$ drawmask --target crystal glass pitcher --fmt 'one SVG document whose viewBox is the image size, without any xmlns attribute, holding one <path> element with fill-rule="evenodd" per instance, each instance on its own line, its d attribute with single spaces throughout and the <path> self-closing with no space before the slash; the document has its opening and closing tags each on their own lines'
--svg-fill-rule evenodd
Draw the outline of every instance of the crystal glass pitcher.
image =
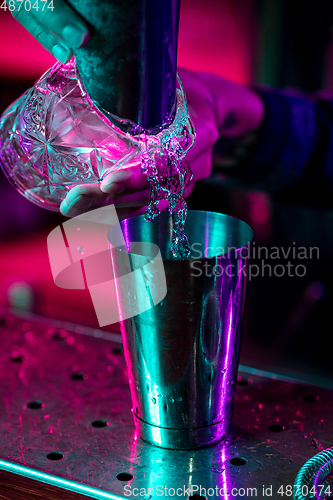
<svg viewBox="0 0 333 500">
<path fill-rule="evenodd" d="M 194 134 L 187 111 L 185 95 L 180 82 L 177 91 L 177 107 L 175 116 L 171 124 L 152 135 L 148 135 L 139 127 L 132 123 L 131 133 L 126 132 L 126 122 L 101 109 L 94 103 L 85 90 L 77 70 L 74 57 L 66 64 L 57 63 L 51 68 L 28 90 L 5 111 L 0 120 L 0 163 L 6 176 L 16 189 L 28 199 L 38 205 L 57 212 L 61 202 L 72 187 L 79 184 L 101 182 L 108 173 L 128 167 L 144 160 L 145 169 L 149 167 L 156 170 L 157 162 L 162 169 L 171 158 L 177 160 L 179 165 L 194 141 Z M 191 172 L 185 167 L 183 171 L 178 173 L 178 181 L 183 177 L 183 188 L 187 185 Z M 165 192 L 159 198 L 168 196 L 166 186 L 160 185 Z M 163 156 L 166 160 L 160 161 Z"/>
</svg>

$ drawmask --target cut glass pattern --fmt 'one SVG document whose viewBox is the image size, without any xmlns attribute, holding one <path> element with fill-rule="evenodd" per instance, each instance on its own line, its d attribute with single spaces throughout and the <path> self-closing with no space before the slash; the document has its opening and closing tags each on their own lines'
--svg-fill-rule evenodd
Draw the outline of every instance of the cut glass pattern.
<svg viewBox="0 0 333 500">
<path fill-rule="evenodd" d="M 169 212 L 173 215 L 174 223 L 173 252 L 175 257 L 190 253 L 184 229 L 187 210 L 184 193 L 193 174 L 184 158 L 194 141 L 194 131 L 187 112 L 185 95 L 180 80 L 177 92 L 177 110 L 173 122 L 155 135 L 150 135 L 133 123 L 132 133 L 125 132 L 115 124 L 122 120 L 97 107 L 84 90 L 76 69 L 75 58 L 65 64 L 57 63 L 3 113 L 0 122 L 0 162 L 4 173 L 17 190 L 32 202 L 50 210 L 59 211 L 59 206 L 71 188 L 79 184 L 101 182 L 108 173 L 122 169 L 141 161 L 142 172 L 146 174 L 151 188 L 151 199 L 145 218 L 150 221 L 159 214 L 158 203 L 161 199 L 169 200 Z"/>
</svg>

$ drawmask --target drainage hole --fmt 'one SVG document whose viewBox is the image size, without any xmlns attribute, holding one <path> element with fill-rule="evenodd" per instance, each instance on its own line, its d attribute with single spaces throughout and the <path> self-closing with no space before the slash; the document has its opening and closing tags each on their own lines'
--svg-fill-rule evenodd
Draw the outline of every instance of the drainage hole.
<svg viewBox="0 0 333 500">
<path fill-rule="evenodd" d="M 318 397 L 320 396 L 308 395 L 306 396 L 304 396 L 303 399 L 304 402 L 311 403 L 318 402 L 320 398 Z"/>
<path fill-rule="evenodd" d="M 60 460 L 65 456 L 62 453 L 58 452 L 52 452 L 47 455 L 47 457 L 48 459 L 54 461 Z"/>
<path fill-rule="evenodd" d="M 15 362 L 20 363 L 18 362 L 23 362 L 23 356 L 19 354 L 16 352 L 15 351 L 12 355 L 12 361 Z"/>
<path fill-rule="evenodd" d="M 60 329 L 53 335 L 53 339 L 57 340 L 61 340 L 68 336 L 68 332 L 66 330 L 62 329 Z"/>
<path fill-rule="evenodd" d="M 241 466 L 245 465 L 247 462 L 248 461 L 244 458 L 240 457 L 235 457 L 231 459 L 230 462 L 232 465 Z"/>
<path fill-rule="evenodd" d="M 116 478 L 120 481 L 129 481 L 134 478 L 133 474 L 127 472 L 124 472 L 117 474 Z"/>
<path fill-rule="evenodd" d="M 28 408 L 33 409 L 39 409 L 45 406 L 45 404 L 44 404 L 40 401 L 32 401 L 27 404 L 27 406 Z"/>
<path fill-rule="evenodd" d="M 238 376 L 237 379 L 237 384 L 247 386 L 247 385 L 251 385 L 252 384 L 252 380 L 241 376 Z"/>
<path fill-rule="evenodd" d="M 273 424 L 268 427 L 268 429 L 269 431 L 274 432 L 280 432 L 284 430 L 285 430 L 285 426 L 284 426 L 277 424 Z"/>
<path fill-rule="evenodd" d="M 71 374 L 71 379 L 77 381 L 86 380 L 88 377 L 88 375 L 83 372 L 76 372 Z"/>
<path fill-rule="evenodd" d="M 105 427 L 109 425 L 109 424 L 110 423 L 105 420 L 95 420 L 97 421 L 93 421 L 91 425 L 94 427 L 99 428 Z"/>
<path fill-rule="evenodd" d="M 122 348 L 121 346 L 117 346 L 117 347 L 112 348 L 112 353 L 115 354 L 121 354 L 122 352 Z"/>
</svg>

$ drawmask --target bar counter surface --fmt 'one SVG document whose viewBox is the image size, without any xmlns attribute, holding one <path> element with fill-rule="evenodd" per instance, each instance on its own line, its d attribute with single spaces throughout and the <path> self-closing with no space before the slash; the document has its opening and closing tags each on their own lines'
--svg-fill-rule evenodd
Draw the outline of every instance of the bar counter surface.
<svg viewBox="0 0 333 500">
<path fill-rule="evenodd" d="M 331 411 L 332 390 L 240 365 L 236 392 L 232 434 L 227 442 L 199 450 L 187 451 L 161 449 L 145 443 L 135 435 L 131 412 L 130 396 L 120 335 L 50 319 L 3 309 L 0 313 L 1 404 L 0 499 L 63 499 L 96 498 L 101 499 L 166 497 L 179 496 L 187 499 L 190 484 L 194 495 L 199 495 L 201 485 L 201 498 L 287 498 L 287 485 L 293 485 L 298 471 L 307 460 L 320 451 L 333 445 L 333 415 Z"/>
</svg>

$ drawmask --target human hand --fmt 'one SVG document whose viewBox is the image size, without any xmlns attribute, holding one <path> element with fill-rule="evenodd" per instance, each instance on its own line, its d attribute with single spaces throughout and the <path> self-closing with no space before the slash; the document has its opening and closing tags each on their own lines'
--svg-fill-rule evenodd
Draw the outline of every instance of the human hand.
<svg viewBox="0 0 333 500">
<path fill-rule="evenodd" d="M 264 112 L 264 107 L 260 98 L 255 92 L 244 87 L 214 75 L 194 72 L 180 69 L 179 73 L 185 88 L 187 98 L 189 115 L 196 131 L 196 140 L 194 145 L 188 153 L 186 158 L 190 165 L 193 173 L 193 177 L 185 193 L 185 198 L 191 194 L 196 180 L 208 177 L 211 173 L 213 148 L 219 136 L 229 138 L 239 138 L 240 145 L 255 130 L 260 126 Z M 108 174 L 101 183 L 79 185 L 73 188 L 62 203 L 60 209 L 63 215 L 73 217 L 89 210 L 113 203 L 117 209 L 119 219 L 141 214 L 146 211 L 150 196 L 149 184 L 145 175 L 141 173 L 141 164 L 138 162 L 125 169 Z M 159 203 L 159 210 L 165 210 L 168 206 L 168 202 L 164 200 Z"/>
<path fill-rule="evenodd" d="M 129 166 L 125 169 L 108 174 L 101 183 L 79 185 L 71 189 L 60 208 L 62 214 L 69 217 L 73 217 L 89 210 L 113 203 L 116 207 L 119 219 L 144 213 L 150 200 L 150 190 L 146 175 L 141 172 L 141 164 L 138 160 L 137 163 Z M 194 161 L 190 165 L 193 173 L 193 177 L 185 192 L 185 197 L 189 196 L 194 187 L 195 181 L 210 174 L 212 149 L 218 135 L 217 129 L 214 122 L 213 104 L 205 85 L 199 83 L 199 88 L 194 73 L 180 70 L 180 75 L 184 80 L 190 115 L 196 125 L 204 121 L 205 125 L 199 128 L 201 132 L 194 145 L 186 157 L 189 162 Z M 159 204 L 159 210 L 167 210 L 168 202 L 163 199 Z M 203 163 L 206 168 L 200 168 Z M 195 147 L 195 154 L 191 154 Z"/>
<path fill-rule="evenodd" d="M 63 0 L 31 0 L 32 7 L 29 11 L 25 9 L 25 4 L 20 0 L 7 0 L 8 8 L 13 16 L 23 27 L 29 31 L 46 50 L 54 55 L 61 63 L 67 63 L 73 54 L 71 49 L 76 49 L 82 46 L 88 41 L 89 33 L 87 25 L 83 19 Z"/>
<path fill-rule="evenodd" d="M 192 169 L 197 172 L 197 179 L 208 177 L 211 173 L 212 167 L 212 153 L 216 138 L 224 139 L 227 145 L 233 146 L 226 148 L 226 153 L 216 158 L 213 164 L 224 168 L 231 168 L 237 166 L 247 152 L 247 147 L 256 140 L 256 132 L 262 123 L 265 111 L 263 102 L 260 96 L 252 89 L 210 73 L 195 73 L 183 70 L 181 74 L 188 99 L 188 107 L 190 116 L 196 131 L 197 141 L 187 157 Z M 206 144 L 208 149 L 204 150 L 201 141 Z M 197 100 L 200 94 L 201 99 Z M 203 102 L 202 97 L 207 101 Z"/>
</svg>

